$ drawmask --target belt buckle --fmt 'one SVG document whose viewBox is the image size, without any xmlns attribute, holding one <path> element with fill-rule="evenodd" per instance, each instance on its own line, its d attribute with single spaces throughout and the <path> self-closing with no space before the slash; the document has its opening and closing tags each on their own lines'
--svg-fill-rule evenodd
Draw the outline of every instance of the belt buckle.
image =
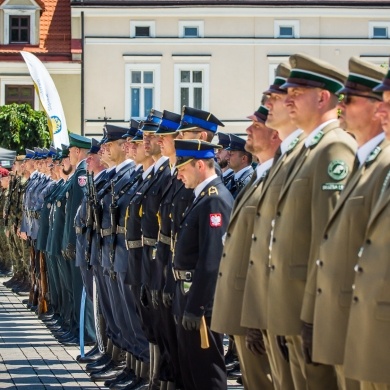
<svg viewBox="0 0 390 390">
<path fill-rule="evenodd" d="M 185 273 L 185 281 L 190 282 L 192 281 L 192 272 L 188 271 L 186 272 Z"/>
</svg>

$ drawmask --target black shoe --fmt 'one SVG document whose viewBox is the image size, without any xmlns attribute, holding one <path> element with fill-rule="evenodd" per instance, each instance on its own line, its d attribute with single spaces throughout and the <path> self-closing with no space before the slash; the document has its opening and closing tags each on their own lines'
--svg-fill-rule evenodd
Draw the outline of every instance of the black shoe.
<svg viewBox="0 0 390 390">
<path fill-rule="evenodd" d="M 233 369 L 238 363 L 238 358 L 236 354 L 230 349 L 226 354 L 224 358 L 225 360 L 226 370 L 229 371 Z"/>
<path fill-rule="evenodd" d="M 92 349 L 90 349 L 87 353 L 86 352 L 82 358 L 81 355 L 78 355 L 76 358 L 76 359 L 79 363 L 81 358 L 82 359 L 87 358 L 99 355 L 102 356 L 102 354 L 101 354 L 97 344 L 95 343 Z"/>
<path fill-rule="evenodd" d="M 113 379 L 106 380 L 104 383 L 104 386 L 109 387 L 112 385 L 121 384 L 128 382 L 132 380 L 134 381 L 136 379 L 136 375 L 134 371 L 133 370 L 126 367 L 120 372 L 118 372 L 118 375 Z"/>
<path fill-rule="evenodd" d="M 29 303 L 29 299 L 23 299 L 22 302 L 22 304 L 27 305 Z"/>
<path fill-rule="evenodd" d="M 148 389 L 149 385 L 149 383 L 147 379 L 143 378 L 137 378 L 136 381 L 135 381 L 122 389 L 123 390 L 144 390 Z"/>
<path fill-rule="evenodd" d="M 105 386 L 110 387 L 108 388 L 116 390 L 120 389 L 129 388 L 130 386 L 134 386 L 139 380 L 135 374 L 133 370 L 130 370 L 126 369 L 121 373 L 125 375 L 121 380 L 118 376 L 116 380 L 111 382 L 110 384 L 106 384 L 108 381 L 105 382 Z"/>
<path fill-rule="evenodd" d="M 34 305 L 30 307 L 30 311 L 35 312 L 38 308 L 38 306 L 36 305 Z"/>
<path fill-rule="evenodd" d="M 65 341 L 60 341 L 61 344 L 65 346 L 79 346 L 80 343 L 78 337 L 74 337 Z"/>
<path fill-rule="evenodd" d="M 85 368 L 86 372 L 95 372 L 99 371 L 106 365 L 111 361 L 111 354 L 105 353 L 99 359 L 92 363 L 88 363 Z"/>
<path fill-rule="evenodd" d="M 119 363 L 112 360 L 101 370 L 96 372 L 92 372 L 91 376 L 91 380 L 94 381 L 104 381 L 106 380 L 115 378 L 118 374 L 123 368 L 124 364 Z"/>
<path fill-rule="evenodd" d="M 235 368 L 234 369 L 227 372 L 227 375 L 228 379 L 236 379 L 242 376 L 239 365 Z"/>
<path fill-rule="evenodd" d="M 82 357 L 80 356 L 77 361 L 80 363 L 90 363 L 95 362 L 100 359 L 103 355 L 99 352 L 94 355 L 86 356 Z"/>
<path fill-rule="evenodd" d="M 72 333 L 74 332 L 69 331 L 65 333 L 65 334 L 57 336 L 56 338 L 59 342 L 68 341 L 66 340 L 71 339 L 75 337 L 77 337 Z"/>
<path fill-rule="evenodd" d="M 57 338 L 64 338 L 70 335 L 73 335 L 69 330 L 65 329 L 60 329 L 60 330 L 52 332 L 53 336 Z"/>
</svg>

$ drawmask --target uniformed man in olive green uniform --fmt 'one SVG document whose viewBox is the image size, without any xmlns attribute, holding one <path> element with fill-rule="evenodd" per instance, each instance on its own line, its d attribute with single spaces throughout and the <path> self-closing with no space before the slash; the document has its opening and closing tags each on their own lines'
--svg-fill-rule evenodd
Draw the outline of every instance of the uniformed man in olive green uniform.
<svg viewBox="0 0 390 390">
<path fill-rule="evenodd" d="M 389 260 L 390 240 L 388 236 L 390 215 L 390 175 L 388 174 L 382 186 L 382 193 L 370 216 L 361 246 L 357 256 L 357 264 L 355 268 L 355 274 L 345 347 L 344 364 L 345 377 L 359 380 L 361 390 L 390 390 L 390 372 L 388 368 L 390 364 L 389 346 L 390 342 L 389 326 L 390 322 L 390 285 Z M 383 101 L 375 115 L 380 117 L 383 129 L 386 135 L 386 139 L 390 141 L 390 70 L 388 72 L 381 84 L 374 88 L 374 92 L 383 92 L 382 97 Z"/>
<path fill-rule="evenodd" d="M 385 69 L 353 56 L 349 62 L 349 75 L 344 88 L 338 92 L 345 95 L 340 103 L 341 119 L 349 133 L 353 134 L 358 144 L 357 159 L 358 169 L 351 177 L 339 198 L 324 231 L 319 254 L 313 276 L 307 284 L 301 318 L 308 324 L 304 329 L 310 329 L 313 323 L 313 336 L 309 332 L 304 339 L 307 343 L 306 347 L 310 350 L 313 341 L 312 355 L 314 361 L 335 366 L 340 389 L 349 390 L 359 390 L 359 383 L 345 378 L 343 366 L 345 341 L 352 293 L 352 287 L 357 254 L 362 242 L 370 214 L 380 194 L 383 182 L 390 167 L 390 143 L 385 138 L 380 119 L 375 114 L 381 102 L 381 93 L 372 92 L 372 88 L 379 85 L 385 74 Z"/>
<path fill-rule="evenodd" d="M 285 336 L 287 342 L 292 376 L 296 388 L 324 389 L 328 390 L 337 389 L 336 375 L 333 366 L 311 364 L 310 357 L 303 348 L 301 333 L 303 324 L 301 314 L 305 285 L 310 276 L 318 256 L 318 250 L 324 228 L 353 167 L 357 145 L 355 140 L 339 126 L 337 118 L 338 90 L 344 86 L 346 75 L 341 71 L 325 62 L 303 54 L 297 54 L 290 57 L 291 71 L 286 83 L 280 87 L 287 89 L 288 96 L 285 102 L 292 122 L 306 134 L 304 145 L 279 194 L 275 215 L 270 227 L 270 247 L 268 267 L 269 273 L 267 315 L 267 323 L 266 330 L 278 336 Z"/>
</svg>

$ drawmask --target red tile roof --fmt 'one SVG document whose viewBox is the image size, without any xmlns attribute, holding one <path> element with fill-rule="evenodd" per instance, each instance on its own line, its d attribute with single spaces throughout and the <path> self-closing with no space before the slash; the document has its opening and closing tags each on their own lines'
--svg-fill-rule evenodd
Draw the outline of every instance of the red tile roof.
<svg viewBox="0 0 390 390">
<path fill-rule="evenodd" d="M 71 9 L 69 0 L 35 0 L 42 8 L 39 24 L 40 34 L 38 45 L 0 45 L 0 61 L 13 61 L 18 60 L 23 61 L 23 59 L 18 52 L 22 50 L 31 52 L 37 55 L 40 59 L 48 61 L 71 61 Z M 1 5 L 5 0 L 0 0 Z"/>
</svg>

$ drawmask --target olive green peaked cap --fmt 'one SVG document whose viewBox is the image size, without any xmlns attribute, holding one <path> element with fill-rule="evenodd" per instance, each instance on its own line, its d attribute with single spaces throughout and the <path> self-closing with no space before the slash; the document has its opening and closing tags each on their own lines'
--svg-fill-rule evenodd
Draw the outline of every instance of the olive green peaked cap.
<svg viewBox="0 0 390 390">
<path fill-rule="evenodd" d="M 380 98 L 381 92 L 373 92 L 372 90 L 379 85 L 386 74 L 386 69 L 364 60 L 355 56 L 350 58 L 349 63 L 349 75 L 344 87 L 338 91 L 338 94 L 359 94 L 363 93 L 376 98 Z"/>
<path fill-rule="evenodd" d="M 382 81 L 382 83 L 378 86 L 374 88 L 374 92 L 379 92 L 390 91 L 390 60 L 389 62 L 388 71 L 386 75 Z"/>
<path fill-rule="evenodd" d="M 287 93 L 286 89 L 279 88 L 286 83 L 287 79 L 290 75 L 291 69 L 290 65 L 286 63 L 280 63 L 277 67 L 275 73 L 275 78 L 273 82 L 265 92 L 263 92 L 264 94 L 279 93 Z"/>
<path fill-rule="evenodd" d="M 298 87 L 319 88 L 327 90 L 334 94 L 335 94 L 343 87 L 347 77 L 345 73 L 332 65 L 322 60 L 303 54 L 295 54 L 289 57 L 289 61 L 292 69 L 286 83 L 281 86 L 281 88 Z"/>
</svg>

